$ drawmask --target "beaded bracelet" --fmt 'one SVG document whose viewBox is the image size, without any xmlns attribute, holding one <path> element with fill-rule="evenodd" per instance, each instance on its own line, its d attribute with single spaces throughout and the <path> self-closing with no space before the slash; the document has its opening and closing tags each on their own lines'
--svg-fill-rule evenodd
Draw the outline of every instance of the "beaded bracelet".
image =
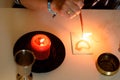
<svg viewBox="0 0 120 80">
<path fill-rule="evenodd" d="M 56 11 L 55 13 L 51 8 L 51 4 L 52 0 L 48 0 L 48 10 L 53 16 L 52 15 L 53 19 L 56 15 Z M 21 4 L 20 0 L 15 0 L 15 2 L 16 4 L 21 5 Z"/>
<path fill-rule="evenodd" d="M 48 10 L 53 16 L 52 15 L 53 19 L 56 15 L 56 11 L 55 13 L 51 8 L 51 4 L 52 0 L 48 0 Z"/>
<path fill-rule="evenodd" d="M 15 2 L 16 4 L 21 5 L 21 4 L 20 0 L 15 0 Z"/>
</svg>

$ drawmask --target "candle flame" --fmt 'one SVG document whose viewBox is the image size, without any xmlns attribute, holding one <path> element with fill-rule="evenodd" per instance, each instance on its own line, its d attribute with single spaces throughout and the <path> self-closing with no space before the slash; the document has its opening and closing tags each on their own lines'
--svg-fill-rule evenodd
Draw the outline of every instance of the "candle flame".
<svg viewBox="0 0 120 80">
<path fill-rule="evenodd" d="M 40 46 L 44 46 L 45 39 L 43 38 L 42 38 L 38 41 L 40 41 Z"/>
<path fill-rule="evenodd" d="M 43 38 L 42 38 L 40 39 L 40 43 L 42 43 L 46 40 Z"/>
<path fill-rule="evenodd" d="M 90 35 L 91 37 L 92 33 L 84 33 L 82 37 L 83 40 L 89 41 L 90 39 Z"/>
</svg>

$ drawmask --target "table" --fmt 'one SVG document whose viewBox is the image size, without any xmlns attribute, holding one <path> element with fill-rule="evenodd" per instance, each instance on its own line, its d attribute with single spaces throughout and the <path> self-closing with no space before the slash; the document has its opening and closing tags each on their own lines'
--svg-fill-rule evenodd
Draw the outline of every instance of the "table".
<svg viewBox="0 0 120 80">
<path fill-rule="evenodd" d="M 93 54 L 91 55 L 73 55 L 72 52 L 71 45 L 70 32 L 80 32 L 81 30 L 79 19 L 79 15 L 73 19 L 72 20 L 58 15 L 54 18 L 52 18 L 52 15 L 47 11 L 43 11 L 39 13 L 31 11 L 32 10 L 22 9 L 4 8 L 0 8 L 0 64 L 0 76 L 1 80 L 16 80 L 16 65 L 14 61 L 13 52 L 13 48 L 16 41 L 19 37 L 26 33 L 33 31 L 46 31 L 51 33 L 57 36 L 64 44 L 66 50 L 66 54 L 64 62 L 56 69 L 50 72 L 46 73 L 33 73 L 33 80 L 89 80 L 119 80 L 120 71 L 116 74 L 113 76 L 105 76 L 100 74 L 97 70 L 95 64 L 97 58 L 101 53 L 106 52 L 110 52 L 114 54 L 120 59 L 120 52 L 117 50 L 119 46 L 120 42 L 120 33 L 119 35 L 120 29 L 120 11 L 118 10 L 84 10 L 82 11 L 84 23 L 84 32 L 92 32 L 94 37 L 94 41 L 97 43 L 94 46 Z"/>
</svg>

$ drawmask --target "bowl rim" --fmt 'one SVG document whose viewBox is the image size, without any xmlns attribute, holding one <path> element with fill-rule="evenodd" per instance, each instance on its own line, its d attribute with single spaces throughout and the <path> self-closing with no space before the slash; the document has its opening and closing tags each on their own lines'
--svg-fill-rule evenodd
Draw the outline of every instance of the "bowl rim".
<svg viewBox="0 0 120 80">
<path fill-rule="evenodd" d="M 101 53 L 97 59 L 96 64 L 96 66 L 97 70 L 102 74 L 107 75 L 108 76 L 113 75 L 119 71 L 120 63 L 120 62 L 116 55 L 115 55 L 111 53 L 102 53 L 102 55 Z M 99 64 L 100 60 L 104 57 L 106 57 L 106 54 L 108 57 L 111 56 L 109 57 L 113 56 L 113 58 L 118 62 L 116 63 L 117 67 L 116 66 L 115 70 L 111 71 L 108 71 L 100 67 L 102 66 Z"/>
</svg>

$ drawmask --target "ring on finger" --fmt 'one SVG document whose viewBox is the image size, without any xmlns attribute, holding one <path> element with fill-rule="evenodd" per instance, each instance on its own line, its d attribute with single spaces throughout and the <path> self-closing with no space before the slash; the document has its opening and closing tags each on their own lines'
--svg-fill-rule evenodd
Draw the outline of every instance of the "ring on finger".
<svg viewBox="0 0 120 80">
<path fill-rule="evenodd" d="M 74 12 L 70 9 L 71 10 L 66 11 L 66 15 L 67 13 L 69 15 L 73 13 Z"/>
</svg>

